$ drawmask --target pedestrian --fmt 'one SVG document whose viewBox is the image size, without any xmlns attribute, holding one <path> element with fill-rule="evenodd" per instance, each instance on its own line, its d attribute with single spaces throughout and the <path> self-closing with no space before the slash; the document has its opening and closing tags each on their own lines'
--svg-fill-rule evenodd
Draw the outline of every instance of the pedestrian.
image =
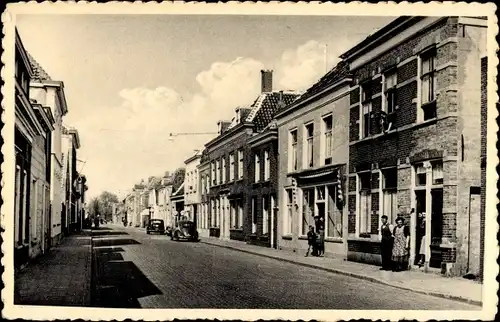
<svg viewBox="0 0 500 322">
<path fill-rule="evenodd" d="M 393 240 L 394 238 L 393 233 L 394 227 L 388 222 L 388 218 L 385 214 L 381 218 L 382 222 L 381 231 L 382 238 L 381 243 L 381 250 L 382 266 L 381 270 L 392 270 L 392 262 Z"/>
<path fill-rule="evenodd" d="M 392 253 L 393 267 L 393 271 L 398 272 L 404 270 L 406 270 L 408 261 L 409 247 L 409 240 L 410 242 L 409 233 L 409 227 L 404 224 L 404 218 L 398 217 L 396 220 L 396 226 L 393 231 L 394 241 Z"/>
<path fill-rule="evenodd" d="M 325 228 L 324 217 L 319 217 L 318 223 L 318 227 L 317 229 L 318 233 L 317 244 L 318 256 L 324 256 L 324 248 L 325 250 L 324 243 L 324 238 Z"/>
<path fill-rule="evenodd" d="M 307 234 L 308 244 L 308 248 L 305 257 L 307 257 L 312 248 L 312 255 L 315 256 L 316 256 L 317 251 L 316 248 L 316 236 L 317 238 L 313 225 L 309 226 L 309 231 Z"/>
<path fill-rule="evenodd" d="M 417 264 L 419 267 L 423 266 L 425 262 L 426 244 L 426 237 L 425 239 L 426 231 L 426 214 L 425 212 L 421 212 L 418 217 L 419 219 L 419 225 L 418 225 L 420 241 L 419 254 L 419 260 Z"/>
</svg>

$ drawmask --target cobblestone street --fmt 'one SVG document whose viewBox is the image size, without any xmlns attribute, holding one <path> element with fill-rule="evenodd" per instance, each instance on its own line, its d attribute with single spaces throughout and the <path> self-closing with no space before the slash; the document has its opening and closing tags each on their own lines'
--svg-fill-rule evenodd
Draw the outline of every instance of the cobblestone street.
<svg viewBox="0 0 500 322">
<path fill-rule="evenodd" d="M 143 308 L 227 308 L 300 309 L 434 309 L 440 310 L 459 309 L 475 310 L 479 307 L 454 301 L 414 293 L 349 277 L 300 266 L 241 252 L 200 243 L 175 242 L 165 235 L 148 235 L 140 229 L 111 226 L 109 230 L 103 230 L 96 233 L 93 240 L 95 261 L 94 275 L 95 287 L 93 305 L 102 307 Z"/>
</svg>

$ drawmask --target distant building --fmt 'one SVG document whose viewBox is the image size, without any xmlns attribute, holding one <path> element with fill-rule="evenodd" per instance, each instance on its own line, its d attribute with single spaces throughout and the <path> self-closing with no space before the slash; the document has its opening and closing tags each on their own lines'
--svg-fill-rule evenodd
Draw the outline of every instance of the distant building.
<svg viewBox="0 0 500 322">
<path fill-rule="evenodd" d="M 64 206 L 65 214 L 62 218 L 62 224 L 63 230 L 66 234 L 80 230 L 82 226 L 82 218 L 79 217 L 79 193 L 77 190 L 80 178 L 77 171 L 77 151 L 80 147 L 80 139 L 77 129 L 62 127 L 62 152 L 63 174 L 63 185 L 65 193 Z"/>
<path fill-rule="evenodd" d="M 184 192 L 184 209 L 186 216 L 196 224 L 197 229 L 201 229 L 201 221 L 199 221 L 200 208 L 201 198 L 199 180 L 198 166 L 200 162 L 201 156 L 201 151 L 197 151 L 194 155 L 190 157 L 184 162 L 186 167 L 185 169 Z"/>
</svg>

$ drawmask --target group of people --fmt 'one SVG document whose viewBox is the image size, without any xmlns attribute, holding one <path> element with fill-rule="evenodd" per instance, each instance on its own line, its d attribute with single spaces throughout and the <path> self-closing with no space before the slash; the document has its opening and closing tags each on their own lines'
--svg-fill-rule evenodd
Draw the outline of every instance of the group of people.
<svg viewBox="0 0 500 322">
<path fill-rule="evenodd" d="M 381 244 L 381 249 L 382 265 L 381 270 L 391 270 L 397 272 L 407 270 L 409 263 L 410 237 L 410 231 L 409 226 L 405 225 L 405 221 L 403 217 L 398 217 L 396 220 L 396 227 L 388 223 L 388 217 L 383 214 L 382 219 L 381 233 L 382 237 Z M 418 224 L 420 241 L 419 254 L 419 260 L 418 265 L 421 266 L 424 264 L 426 244 L 425 243 L 425 213 L 420 213 L 419 216 L 419 226 Z"/>
<path fill-rule="evenodd" d="M 310 251 L 312 256 L 324 256 L 324 249 L 325 251 L 324 242 L 324 232 L 325 227 L 324 222 L 324 217 L 317 216 L 315 219 L 316 230 L 314 226 L 309 226 L 309 230 L 307 234 L 308 243 L 308 247 L 305 257 L 309 256 Z"/>
</svg>

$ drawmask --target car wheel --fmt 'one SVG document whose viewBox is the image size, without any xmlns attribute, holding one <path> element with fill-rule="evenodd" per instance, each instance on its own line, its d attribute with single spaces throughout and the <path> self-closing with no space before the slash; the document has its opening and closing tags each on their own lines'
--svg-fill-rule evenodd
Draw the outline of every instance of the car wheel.
<svg viewBox="0 0 500 322">
<path fill-rule="evenodd" d="M 150 234 L 150 232 L 148 231 L 145 233 Z"/>
</svg>

